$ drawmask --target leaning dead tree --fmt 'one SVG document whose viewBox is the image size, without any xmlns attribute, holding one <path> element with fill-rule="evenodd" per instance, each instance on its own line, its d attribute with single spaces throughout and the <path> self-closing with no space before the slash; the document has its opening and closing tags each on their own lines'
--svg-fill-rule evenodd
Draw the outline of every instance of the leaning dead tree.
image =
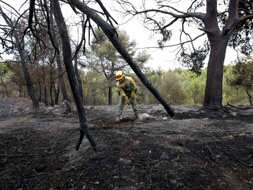
<svg viewBox="0 0 253 190">
<path fill-rule="evenodd" d="M 104 32 L 114 46 L 129 65 L 142 82 L 150 91 L 154 96 L 163 106 L 169 115 L 173 117 L 174 116 L 174 112 L 173 110 L 168 103 L 167 103 L 156 89 L 151 83 L 145 76 L 141 70 L 134 62 L 132 58 L 128 52 L 127 52 L 119 38 L 118 39 L 117 33 L 113 25 L 109 24 L 105 21 L 92 9 L 80 1 L 78 0 L 71 0 L 73 1 L 69 1 L 69 4 L 82 12 L 83 13 L 89 18 L 93 20 Z M 111 18 L 110 14 L 106 11 L 106 9 L 100 1 L 101 0 L 97 0 L 97 1 L 101 7 L 105 14 L 107 18 Z"/>
<path fill-rule="evenodd" d="M 70 43 L 65 22 L 63 16 L 61 12 L 60 6 L 58 1 L 51 0 L 50 2 L 52 6 L 52 10 L 56 21 L 61 38 L 62 42 L 62 48 L 65 66 L 67 71 L 69 80 L 79 115 L 80 125 L 80 137 L 76 146 L 76 150 L 78 150 L 81 143 L 85 134 L 95 151 L 96 149 L 96 145 L 90 133 L 86 123 L 85 113 L 81 96 L 76 79 L 74 73 L 74 69 L 72 64 Z M 92 9 L 82 2 L 77 0 L 68 1 L 69 4 L 75 12 L 80 11 L 87 16 L 87 19 L 92 19 L 104 32 L 121 55 L 126 61 L 143 83 L 150 91 L 163 106 L 167 112 L 170 116 L 174 116 L 174 111 L 170 106 L 161 96 L 154 86 L 150 83 L 142 72 L 139 68 L 133 61 L 131 57 L 122 44 L 120 40 L 117 35 L 116 31 L 111 22 L 109 24 L 98 15 L 97 12 Z M 104 12 L 107 18 L 111 21 L 111 17 L 101 2 L 97 0 L 98 3 Z"/>
<path fill-rule="evenodd" d="M 142 82 L 150 91 L 157 99 L 163 106 L 169 115 L 173 117 L 174 115 L 174 111 L 169 105 L 161 96 L 159 93 L 152 84 L 148 80 L 143 73 L 139 68 L 133 61 L 131 57 L 122 44 L 120 40 L 117 35 L 116 31 L 112 24 L 109 24 L 105 21 L 92 9 L 83 3 L 77 0 L 73 0 L 70 2 L 69 0 L 69 2 L 71 6 L 74 10 L 78 9 L 79 10 L 83 13 L 89 18 L 93 20 L 104 32 L 114 46 L 129 65 Z M 111 18 L 110 14 L 108 13 L 103 5 L 100 1 L 97 1 L 108 18 Z M 81 140 L 80 138 L 79 143 Z"/>
<path fill-rule="evenodd" d="M 113 19 L 103 5 L 100 0 L 96 0 L 103 12 L 108 22 L 103 19 L 95 10 L 87 6 L 85 3 L 78 0 L 72 0 L 67 2 L 75 13 L 82 13 L 86 15 L 87 19 L 87 24 L 91 20 L 97 24 L 103 31 L 112 43 L 117 50 L 133 70 L 142 82 L 150 91 L 163 106 L 169 115 L 172 117 L 174 116 L 174 110 L 170 106 L 161 96 L 154 86 L 147 79 L 143 73 L 140 69 L 134 62 L 131 56 L 126 50 L 122 44 L 112 23 Z M 81 94 L 75 74 L 74 68 L 72 62 L 72 55 L 69 36 L 68 35 L 67 27 L 60 6 L 59 1 L 54 0 L 50 0 L 50 6 L 57 24 L 59 34 L 61 39 L 62 49 L 62 53 L 66 70 L 67 72 L 69 81 L 74 98 L 78 113 L 79 117 L 80 125 L 80 136 L 76 146 L 76 150 L 78 150 L 83 139 L 85 135 L 89 141 L 94 150 L 96 150 L 96 144 L 90 132 L 86 123 L 85 112 L 82 101 Z M 34 16 L 34 12 L 35 0 L 30 0 L 30 5 L 29 28 L 33 31 L 32 25 L 32 21 Z M 92 30 L 91 24 L 87 29 Z M 46 6 L 46 2 L 44 2 L 42 6 Z M 82 29 L 86 30 L 85 25 Z M 81 39 L 85 41 L 84 37 Z"/>
</svg>

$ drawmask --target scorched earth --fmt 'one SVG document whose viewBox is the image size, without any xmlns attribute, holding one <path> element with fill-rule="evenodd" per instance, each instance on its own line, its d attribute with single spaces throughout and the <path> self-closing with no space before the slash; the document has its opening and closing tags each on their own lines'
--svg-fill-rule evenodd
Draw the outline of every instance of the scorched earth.
<svg viewBox="0 0 253 190">
<path fill-rule="evenodd" d="M 225 106 L 223 110 L 208 111 L 198 106 L 172 106 L 175 110 L 175 116 L 170 118 L 161 105 L 138 105 L 141 121 L 133 121 L 134 115 L 130 107 L 126 107 L 126 112 L 122 122 L 115 122 L 117 105 L 109 106 L 85 106 L 88 126 L 97 144 L 97 149 L 95 153 L 85 137 L 79 150 L 74 149 L 79 136 L 79 122 L 77 114 L 74 108 L 71 114 L 58 113 L 55 108 L 42 107 L 40 113 L 34 114 L 31 110 L 31 103 L 28 99 L 2 98 L 0 102 L 0 190 L 52 189 L 83 190 L 133 190 L 150 189 L 159 190 L 182 189 L 249 190 L 253 189 L 253 108 Z"/>
</svg>

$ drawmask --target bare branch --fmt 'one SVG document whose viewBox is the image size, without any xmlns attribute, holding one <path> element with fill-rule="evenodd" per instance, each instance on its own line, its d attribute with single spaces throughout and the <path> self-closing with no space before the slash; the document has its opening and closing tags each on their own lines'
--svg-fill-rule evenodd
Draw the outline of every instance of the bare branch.
<svg viewBox="0 0 253 190">
<path fill-rule="evenodd" d="M 100 0 L 96 0 L 97 4 L 98 3 L 105 14 L 107 19 L 110 23 L 112 25 L 113 25 L 111 21 L 111 18 L 117 25 L 118 23 L 116 21 L 110 14 L 104 6 L 102 2 Z"/>
</svg>

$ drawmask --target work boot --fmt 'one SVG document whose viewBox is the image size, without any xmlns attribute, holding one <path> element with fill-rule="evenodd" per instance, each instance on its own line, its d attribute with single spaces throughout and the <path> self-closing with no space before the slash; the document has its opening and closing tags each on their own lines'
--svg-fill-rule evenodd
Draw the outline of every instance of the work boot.
<svg viewBox="0 0 253 190">
<path fill-rule="evenodd" d="M 138 113 L 135 113 L 135 119 L 134 120 L 138 121 L 139 120 L 139 116 Z"/>
</svg>

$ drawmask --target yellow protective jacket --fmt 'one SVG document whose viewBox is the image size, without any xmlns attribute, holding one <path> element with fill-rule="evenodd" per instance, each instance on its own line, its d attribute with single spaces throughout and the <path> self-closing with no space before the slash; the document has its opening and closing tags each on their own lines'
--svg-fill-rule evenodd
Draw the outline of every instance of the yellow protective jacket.
<svg viewBox="0 0 253 190">
<path fill-rule="evenodd" d="M 118 90 L 122 97 L 129 96 L 127 97 L 131 97 L 131 94 L 135 94 L 135 93 L 137 89 L 137 87 L 135 81 L 131 78 L 133 77 L 129 77 L 125 76 L 124 82 L 121 84 L 120 85 L 119 80 L 116 84 L 116 86 Z"/>
</svg>

